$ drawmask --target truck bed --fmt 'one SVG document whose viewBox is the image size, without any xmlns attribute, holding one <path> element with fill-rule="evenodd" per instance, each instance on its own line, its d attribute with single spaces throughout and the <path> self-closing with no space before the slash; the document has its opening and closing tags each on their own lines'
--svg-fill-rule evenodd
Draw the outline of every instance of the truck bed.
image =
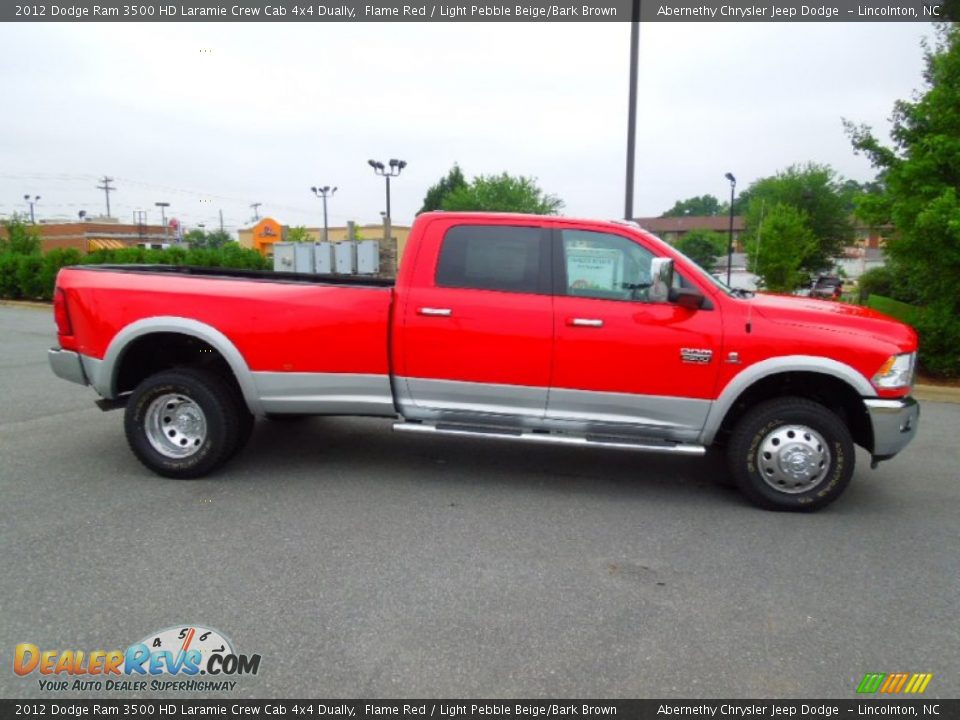
<svg viewBox="0 0 960 720">
<path fill-rule="evenodd" d="M 183 266 L 150 264 L 103 264 L 99 265 L 78 266 L 85 270 L 191 276 L 218 279 L 241 279 L 266 282 L 316 284 L 382 288 L 395 286 L 395 278 L 384 278 L 356 276 L 313 274 L 216 267 Z"/>
</svg>

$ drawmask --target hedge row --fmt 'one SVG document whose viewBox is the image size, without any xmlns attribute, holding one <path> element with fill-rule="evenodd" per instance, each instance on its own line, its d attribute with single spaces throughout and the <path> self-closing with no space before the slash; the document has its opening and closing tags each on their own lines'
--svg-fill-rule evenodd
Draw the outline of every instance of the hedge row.
<svg viewBox="0 0 960 720">
<path fill-rule="evenodd" d="M 271 269 L 266 259 L 254 250 L 245 249 L 234 244 L 216 249 L 195 249 L 171 248 L 163 250 L 136 248 L 127 248 L 115 250 L 99 250 L 84 256 L 74 249 L 55 249 L 44 255 L 8 253 L 0 254 L 0 299 L 51 300 L 57 273 L 63 266 L 90 264 L 160 264 L 239 268 L 260 270 Z"/>
</svg>

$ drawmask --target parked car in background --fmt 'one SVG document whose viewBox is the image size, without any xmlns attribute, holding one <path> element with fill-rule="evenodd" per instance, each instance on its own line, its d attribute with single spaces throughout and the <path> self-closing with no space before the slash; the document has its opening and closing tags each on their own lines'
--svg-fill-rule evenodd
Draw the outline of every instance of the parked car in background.
<svg viewBox="0 0 960 720">
<path fill-rule="evenodd" d="M 810 297 L 833 300 L 839 300 L 842 294 L 843 288 L 843 283 L 842 279 L 836 276 L 828 275 L 819 275 L 813 282 L 810 291 Z"/>
</svg>

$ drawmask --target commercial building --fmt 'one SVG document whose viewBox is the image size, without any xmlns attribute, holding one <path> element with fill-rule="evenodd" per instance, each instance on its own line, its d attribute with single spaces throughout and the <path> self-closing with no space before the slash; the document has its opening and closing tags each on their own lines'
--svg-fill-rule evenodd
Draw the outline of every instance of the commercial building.
<svg viewBox="0 0 960 720">
<path fill-rule="evenodd" d="M 176 241 L 176 232 L 172 229 L 157 225 L 121 223 L 113 218 L 94 218 L 86 221 L 70 222 L 42 222 L 29 226 L 39 234 L 41 242 L 41 251 L 45 253 L 57 248 L 72 248 L 84 254 L 103 249 L 116 249 L 148 245 L 159 247 Z M 0 227 L 0 236 L 5 235 L 6 230 Z"/>
</svg>

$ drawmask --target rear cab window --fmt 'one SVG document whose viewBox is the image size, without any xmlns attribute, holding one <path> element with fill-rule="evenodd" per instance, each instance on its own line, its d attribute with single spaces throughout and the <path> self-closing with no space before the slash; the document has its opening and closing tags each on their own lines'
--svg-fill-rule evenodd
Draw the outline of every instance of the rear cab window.
<svg viewBox="0 0 960 720">
<path fill-rule="evenodd" d="M 549 293 L 549 234 L 543 228 L 495 225 L 459 225 L 449 229 L 443 239 L 436 271 L 435 283 L 439 287 L 486 290 L 506 292 L 541 294 Z"/>
</svg>

